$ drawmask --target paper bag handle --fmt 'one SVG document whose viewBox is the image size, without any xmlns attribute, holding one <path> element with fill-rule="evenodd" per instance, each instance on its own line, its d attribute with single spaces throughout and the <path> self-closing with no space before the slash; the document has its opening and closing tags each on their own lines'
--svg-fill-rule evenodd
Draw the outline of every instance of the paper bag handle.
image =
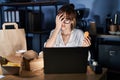
<svg viewBox="0 0 120 80">
<path fill-rule="evenodd" d="M 18 29 L 18 24 L 16 23 L 5 23 L 2 25 L 2 29 L 5 30 L 6 29 L 5 26 L 14 25 L 14 28 L 17 29 Z"/>
</svg>

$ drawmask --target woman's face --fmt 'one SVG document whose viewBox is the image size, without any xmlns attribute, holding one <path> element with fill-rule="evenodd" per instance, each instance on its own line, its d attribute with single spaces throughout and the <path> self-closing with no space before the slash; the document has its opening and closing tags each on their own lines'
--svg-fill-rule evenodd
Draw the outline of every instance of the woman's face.
<svg viewBox="0 0 120 80">
<path fill-rule="evenodd" d="M 61 29 L 64 31 L 65 30 L 71 30 L 71 20 L 67 18 L 66 19 L 66 14 L 62 15 L 65 17 L 64 21 L 63 21 Z"/>
</svg>

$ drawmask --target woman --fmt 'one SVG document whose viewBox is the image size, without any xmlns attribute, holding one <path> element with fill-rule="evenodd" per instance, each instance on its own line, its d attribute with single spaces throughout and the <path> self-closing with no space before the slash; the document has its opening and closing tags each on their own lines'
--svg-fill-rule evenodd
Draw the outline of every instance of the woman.
<svg viewBox="0 0 120 80">
<path fill-rule="evenodd" d="M 76 47 L 80 46 L 87 47 L 91 45 L 90 39 L 89 35 L 88 37 L 84 37 L 84 35 L 83 31 L 79 29 L 75 29 L 76 23 L 76 13 L 74 9 L 74 5 L 72 4 L 66 4 L 68 5 L 63 5 L 58 11 L 58 13 L 56 17 L 56 26 L 54 30 L 52 30 L 49 38 L 45 44 L 44 46 L 47 47 Z"/>
</svg>

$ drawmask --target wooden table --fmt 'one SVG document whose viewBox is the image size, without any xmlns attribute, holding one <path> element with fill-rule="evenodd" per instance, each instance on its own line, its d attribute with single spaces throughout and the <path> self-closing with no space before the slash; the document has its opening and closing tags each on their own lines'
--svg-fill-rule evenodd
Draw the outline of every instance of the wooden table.
<svg viewBox="0 0 120 80">
<path fill-rule="evenodd" d="M 95 74 L 88 65 L 87 69 L 87 73 L 73 74 L 44 74 L 43 62 L 43 58 L 42 60 L 41 58 L 36 61 L 39 63 L 36 63 L 39 67 L 37 70 L 29 71 L 22 70 L 20 75 L 4 75 L 5 77 L 1 79 L 0 80 L 106 80 L 107 79 L 106 74 L 106 69 L 103 69 L 103 70 L 102 74 Z"/>
</svg>

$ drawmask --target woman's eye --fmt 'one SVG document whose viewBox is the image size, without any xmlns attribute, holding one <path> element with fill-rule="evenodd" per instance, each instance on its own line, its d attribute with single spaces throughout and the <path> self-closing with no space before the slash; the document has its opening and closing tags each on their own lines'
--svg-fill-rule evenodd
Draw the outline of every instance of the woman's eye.
<svg viewBox="0 0 120 80">
<path fill-rule="evenodd" d="M 70 20 L 66 19 L 64 21 L 65 24 L 69 24 L 70 22 Z"/>
</svg>

